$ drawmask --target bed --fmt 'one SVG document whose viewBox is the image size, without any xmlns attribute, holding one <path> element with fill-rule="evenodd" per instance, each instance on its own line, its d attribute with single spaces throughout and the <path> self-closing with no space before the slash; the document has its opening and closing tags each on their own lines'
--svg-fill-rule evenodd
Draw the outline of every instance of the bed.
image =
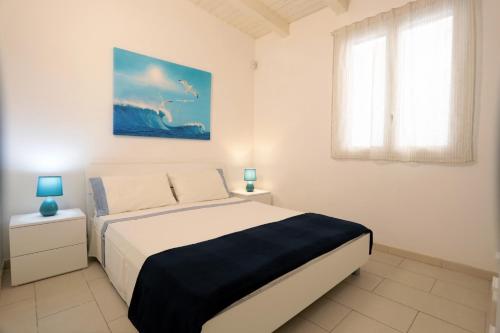
<svg viewBox="0 0 500 333">
<path fill-rule="evenodd" d="M 188 203 L 96 217 L 90 187 L 88 193 L 88 210 L 90 238 L 89 255 L 96 258 L 100 261 L 114 286 L 126 303 L 130 304 L 136 281 L 143 264 L 148 257 L 164 250 L 211 239 L 228 234 L 296 216 L 302 213 L 290 210 L 232 197 L 225 199 L 192 203 Z M 313 302 L 360 267 L 369 259 L 370 235 L 364 234 L 276 279 L 231 305 L 204 324 L 202 329 L 203 333 L 243 332 L 272 332 Z M 109 175 L 128 175 L 157 172 L 166 172 L 177 169 L 214 167 L 209 165 L 169 164 L 135 165 L 93 165 L 87 168 L 86 178 Z"/>
</svg>

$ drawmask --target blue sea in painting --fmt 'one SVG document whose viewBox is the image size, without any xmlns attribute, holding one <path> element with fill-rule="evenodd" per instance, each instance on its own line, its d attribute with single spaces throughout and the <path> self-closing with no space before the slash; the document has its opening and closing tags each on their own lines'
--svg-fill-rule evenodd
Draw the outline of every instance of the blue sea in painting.
<svg viewBox="0 0 500 333">
<path fill-rule="evenodd" d="M 114 94 L 113 117 L 113 134 L 122 135 L 188 139 L 210 140 L 211 74 L 207 72 L 120 49 L 114 48 Z"/>
<path fill-rule="evenodd" d="M 152 137 L 177 138 L 210 140 L 210 132 L 206 130 L 202 124 L 189 124 L 177 126 L 170 126 L 168 120 L 163 112 L 149 109 L 145 109 L 125 104 L 115 104 L 114 107 L 113 121 L 114 125 L 113 134 L 118 135 L 147 136 Z"/>
</svg>

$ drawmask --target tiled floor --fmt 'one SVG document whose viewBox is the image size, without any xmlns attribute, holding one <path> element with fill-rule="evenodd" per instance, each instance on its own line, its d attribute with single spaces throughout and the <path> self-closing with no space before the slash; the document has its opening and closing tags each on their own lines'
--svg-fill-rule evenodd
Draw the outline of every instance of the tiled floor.
<svg viewBox="0 0 500 333">
<path fill-rule="evenodd" d="M 399 332 L 420 333 L 484 333 L 486 329 L 486 312 L 489 306 L 489 281 L 381 252 L 374 252 L 370 260 L 362 269 L 359 276 L 351 276 L 279 329 L 277 333 L 367 333 L 395 333 Z M 136 332 L 127 318 L 127 307 L 116 292 L 98 263 L 93 260 L 87 269 L 17 287 L 10 287 L 9 271 L 4 271 L 3 288 L 0 292 L 0 333 L 33 332 L 47 333 L 68 332 L 108 332 L 117 333 Z"/>
</svg>

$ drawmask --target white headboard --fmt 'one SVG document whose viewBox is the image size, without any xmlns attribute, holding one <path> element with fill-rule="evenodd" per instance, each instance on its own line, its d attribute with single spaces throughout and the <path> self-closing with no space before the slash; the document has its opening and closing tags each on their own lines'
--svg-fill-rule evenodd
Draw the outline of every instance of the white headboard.
<svg viewBox="0 0 500 333">
<path fill-rule="evenodd" d="M 117 175 L 140 175 L 149 174 L 168 173 L 168 171 L 191 170 L 213 168 L 213 169 L 222 167 L 220 165 L 209 163 L 171 163 L 167 164 L 155 163 L 149 164 L 92 164 L 88 166 L 85 173 L 86 191 L 86 205 L 87 203 L 86 211 L 89 223 L 93 220 L 95 212 L 94 203 L 92 196 L 92 193 L 88 179 L 94 177 Z"/>
</svg>

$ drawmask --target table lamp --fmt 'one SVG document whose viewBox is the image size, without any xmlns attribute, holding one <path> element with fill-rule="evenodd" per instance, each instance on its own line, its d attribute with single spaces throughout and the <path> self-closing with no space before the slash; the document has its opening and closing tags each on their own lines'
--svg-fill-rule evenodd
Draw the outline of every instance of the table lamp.
<svg viewBox="0 0 500 333">
<path fill-rule="evenodd" d="M 247 181 L 246 190 L 248 192 L 253 192 L 254 190 L 254 186 L 253 182 L 257 180 L 256 173 L 256 169 L 252 168 L 245 168 L 244 171 L 244 180 Z"/>
<path fill-rule="evenodd" d="M 62 180 L 62 176 L 39 176 L 38 179 L 36 197 L 47 197 L 42 203 L 39 210 L 43 216 L 52 216 L 56 214 L 58 210 L 58 206 L 56 202 L 52 197 L 55 196 L 63 196 Z"/>
</svg>

